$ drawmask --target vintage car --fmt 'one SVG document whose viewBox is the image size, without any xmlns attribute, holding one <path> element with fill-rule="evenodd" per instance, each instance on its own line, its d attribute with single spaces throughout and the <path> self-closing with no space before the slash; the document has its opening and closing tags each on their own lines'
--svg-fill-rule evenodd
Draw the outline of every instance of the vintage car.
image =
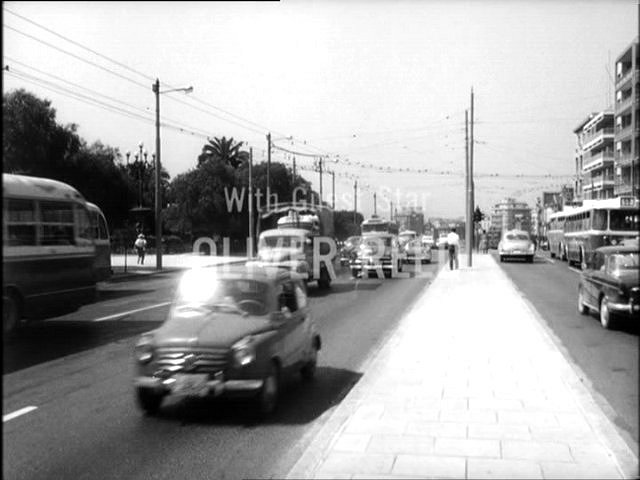
<svg viewBox="0 0 640 480">
<path fill-rule="evenodd" d="M 361 236 L 351 236 L 346 239 L 344 243 L 340 249 L 340 263 L 343 267 L 349 265 L 350 261 L 355 258 L 357 250 L 361 240 Z"/>
<path fill-rule="evenodd" d="M 157 412 L 164 398 L 169 395 L 205 397 L 245 397 L 254 402 L 256 414 L 267 415 L 275 409 L 282 380 L 286 374 L 299 373 L 306 381 L 314 377 L 321 339 L 310 313 L 303 281 L 287 269 L 244 266 L 212 267 L 196 268 L 186 272 L 180 282 L 167 318 L 160 327 L 141 336 L 135 347 L 136 373 L 134 383 L 138 403 L 142 410 L 150 414 Z"/>
<path fill-rule="evenodd" d="M 351 273 L 354 278 L 360 277 L 367 278 L 371 273 L 375 273 L 379 278 L 382 272 L 386 278 L 391 277 L 394 268 L 397 272 L 402 272 L 402 264 L 404 260 L 404 254 L 401 250 L 396 235 L 388 233 L 371 233 L 363 236 L 355 258 L 350 263 L 350 267 Z"/>
<path fill-rule="evenodd" d="M 415 239 L 406 244 L 404 248 L 405 258 L 404 260 L 408 263 L 412 262 L 415 263 L 430 263 L 432 259 L 432 254 L 430 245 L 424 242 L 419 239 Z"/>
<path fill-rule="evenodd" d="M 587 314 L 591 310 L 598 312 L 602 326 L 607 329 L 613 328 L 617 319 L 621 317 L 632 317 L 636 320 L 640 319 L 640 272 L 639 251 L 636 246 L 609 246 L 596 249 L 589 260 L 583 265 L 578 290 L 578 309 L 581 314 Z"/>
<path fill-rule="evenodd" d="M 501 263 L 507 259 L 521 258 L 530 263 L 533 263 L 535 252 L 535 246 L 528 232 L 514 229 L 505 231 L 498 245 L 498 252 Z"/>
</svg>

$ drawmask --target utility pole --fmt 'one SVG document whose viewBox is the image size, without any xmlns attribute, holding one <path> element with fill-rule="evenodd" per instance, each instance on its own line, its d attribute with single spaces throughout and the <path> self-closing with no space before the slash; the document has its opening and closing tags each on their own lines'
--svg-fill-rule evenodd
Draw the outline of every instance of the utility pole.
<svg viewBox="0 0 640 480">
<path fill-rule="evenodd" d="M 471 249 L 471 231 L 472 217 L 473 213 L 470 206 L 471 203 L 470 198 L 470 188 L 469 165 L 469 127 L 468 110 L 465 110 L 465 191 L 466 199 L 465 203 L 466 207 L 465 238 L 465 246 L 468 256 Z M 469 267 L 469 260 L 468 265 Z"/>
<path fill-rule="evenodd" d="M 353 221 L 354 225 L 356 224 L 357 220 L 357 180 L 355 180 L 354 183 L 354 206 Z"/>
<path fill-rule="evenodd" d="M 292 182 L 295 187 L 296 177 L 296 159 L 294 155 L 293 157 L 293 167 L 292 176 L 293 182 Z"/>
<path fill-rule="evenodd" d="M 378 214 L 377 213 L 377 206 L 376 195 L 375 191 L 373 195 L 374 203 L 374 215 Z"/>
<path fill-rule="evenodd" d="M 270 176 L 271 154 L 271 135 L 270 131 L 267 135 L 267 141 L 268 145 L 267 154 L 267 187 L 266 185 L 267 191 L 267 208 L 269 208 L 270 202 Z"/>
<path fill-rule="evenodd" d="M 160 183 L 161 179 L 161 150 L 160 133 L 160 82 L 157 78 L 152 89 L 155 94 L 156 100 L 156 144 L 155 169 L 155 218 L 156 266 L 157 271 L 162 269 L 162 221 L 161 216 L 162 204 Z"/>
<path fill-rule="evenodd" d="M 323 201 L 323 193 L 322 174 L 322 157 L 319 157 L 319 163 L 318 161 L 319 171 L 319 187 L 320 201 L 320 205 L 322 205 Z"/>
<path fill-rule="evenodd" d="M 393 222 L 393 203 L 394 202 L 390 201 L 390 221 Z"/>
<path fill-rule="evenodd" d="M 331 171 L 332 179 L 332 209 L 335 210 L 335 171 Z"/>
<path fill-rule="evenodd" d="M 472 221 L 471 228 L 472 235 L 471 240 L 471 246 L 474 246 L 474 239 L 475 231 L 473 221 L 473 213 L 475 208 L 474 187 L 474 175 L 473 171 L 474 159 L 474 97 L 473 86 L 471 90 L 470 126 L 470 141 L 469 146 L 470 150 L 469 157 L 469 171 L 470 193 L 470 209 Z M 472 266 L 472 248 L 468 254 L 468 266 Z"/>
<path fill-rule="evenodd" d="M 249 237 L 248 254 L 249 258 L 253 258 L 254 252 L 254 248 L 253 217 L 253 197 L 252 176 L 252 172 L 253 150 L 250 146 L 249 159 L 249 169 L 248 173 L 249 177 L 248 196 L 249 225 Z"/>
</svg>

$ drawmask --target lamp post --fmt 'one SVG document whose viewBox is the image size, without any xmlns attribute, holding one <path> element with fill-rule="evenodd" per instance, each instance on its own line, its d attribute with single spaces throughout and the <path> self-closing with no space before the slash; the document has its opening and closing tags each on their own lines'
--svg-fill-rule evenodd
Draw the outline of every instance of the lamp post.
<svg viewBox="0 0 640 480">
<path fill-rule="evenodd" d="M 160 136 L 160 94 L 181 91 L 188 93 L 194 91 L 192 86 L 184 88 L 177 88 L 161 91 L 159 79 L 158 78 L 152 86 L 152 90 L 155 94 L 156 100 L 156 145 L 155 168 L 155 222 L 156 244 L 156 269 L 162 270 L 162 224 L 161 217 L 162 203 L 160 182 L 161 180 L 161 159 Z"/>
<path fill-rule="evenodd" d="M 142 207 L 142 192 L 143 194 L 142 179 L 143 175 L 148 165 L 148 152 L 144 148 L 143 141 L 138 144 L 139 152 L 134 154 L 134 160 L 131 164 L 135 172 L 138 184 L 138 207 Z M 128 168 L 130 164 L 129 161 L 131 155 L 131 151 L 127 151 L 125 154 Z M 155 154 L 152 155 L 155 157 Z"/>
</svg>

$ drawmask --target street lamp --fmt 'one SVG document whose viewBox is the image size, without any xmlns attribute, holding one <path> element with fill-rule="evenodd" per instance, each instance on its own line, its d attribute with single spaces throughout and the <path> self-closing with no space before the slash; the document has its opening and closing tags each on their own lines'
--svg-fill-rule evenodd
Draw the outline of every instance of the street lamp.
<svg viewBox="0 0 640 480">
<path fill-rule="evenodd" d="M 131 164 L 134 170 L 138 181 L 138 207 L 142 207 L 142 196 L 143 190 L 142 183 L 142 177 L 148 165 L 147 159 L 148 157 L 148 152 L 144 148 L 143 141 L 138 144 L 139 152 L 134 154 L 134 162 Z M 129 159 L 131 155 L 131 151 L 126 151 L 127 167 L 129 164 Z"/>
<path fill-rule="evenodd" d="M 161 179 L 161 159 L 160 136 L 160 94 L 172 92 L 182 91 L 186 93 L 190 93 L 194 90 L 192 86 L 184 88 L 177 88 L 161 91 L 159 79 L 158 78 L 152 86 L 152 90 L 155 94 L 156 100 L 156 146 L 155 169 L 155 222 L 156 244 L 156 269 L 162 270 L 162 230 L 161 217 L 162 203 L 160 183 Z"/>
</svg>

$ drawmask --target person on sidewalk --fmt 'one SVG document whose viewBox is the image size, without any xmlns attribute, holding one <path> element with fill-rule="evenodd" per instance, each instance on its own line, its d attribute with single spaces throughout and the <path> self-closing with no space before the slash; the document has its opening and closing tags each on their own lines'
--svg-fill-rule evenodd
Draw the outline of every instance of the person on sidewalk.
<svg viewBox="0 0 640 480">
<path fill-rule="evenodd" d="M 459 241 L 459 237 L 456 231 L 455 227 L 452 227 L 450 232 L 447 236 L 446 243 L 449 255 L 449 262 L 450 270 L 453 270 L 455 264 L 455 269 L 458 269 L 458 259 Z"/>
<path fill-rule="evenodd" d="M 146 244 L 146 240 L 144 234 L 140 233 L 134 243 L 134 247 L 136 250 L 138 255 L 137 264 L 143 265 L 145 256 Z"/>
<path fill-rule="evenodd" d="M 481 253 L 488 253 L 488 240 L 486 230 L 482 230 L 482 232 L 480 236 L 480 240 L 479 249 Z"/>
</svg>

